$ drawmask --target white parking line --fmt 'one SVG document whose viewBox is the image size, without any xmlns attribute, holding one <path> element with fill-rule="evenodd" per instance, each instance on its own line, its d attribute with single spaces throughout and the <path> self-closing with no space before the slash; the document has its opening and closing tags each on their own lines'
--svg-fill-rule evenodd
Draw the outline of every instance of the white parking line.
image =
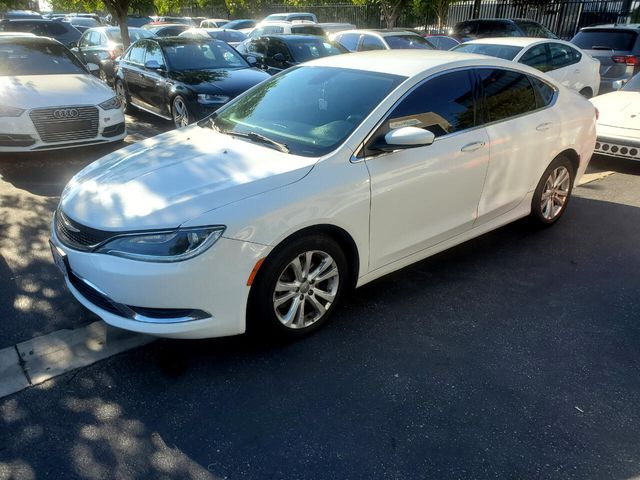
<svg viewBox="0 0 640 480">
<path fill-rule="evenodd" d="M 20 343 L 15 346 L 0 350 L 0 398 L 17 392 L 27 387 L 39 384 L 70 371 L 93 364 L 98 361 L 151 342 L 156 339 L 150 336 L 137 334 L 123 330 L 110 327 L 101 320 L 80 328 L 61 330 Z"/>
</svg>

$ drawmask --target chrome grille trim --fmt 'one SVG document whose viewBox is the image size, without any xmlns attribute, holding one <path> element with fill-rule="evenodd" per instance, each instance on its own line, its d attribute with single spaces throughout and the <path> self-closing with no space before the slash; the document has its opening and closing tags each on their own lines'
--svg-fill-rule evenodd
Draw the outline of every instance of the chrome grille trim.
<svg viewBox="0 0 640 480">
<path fill-rule="evenodd" d="M 107 232 L 94 229 L 84 226 L 70 219 L 58 208 L 55 213 L 54 220 L 54 227 L 57 238 L 64 245 L 75 250 L 86 251 L 90 251 L 105 241 L 118 235 L 116 232 Z"/>
<path fill-rule="evenodd" d="M 78 140 L 84 140 L 97 137 L 99 124 L 99 112 L 97 107 L 93 106 L 62 106 L 58 107 L 34 109 L 28 113 L 42 141 L 46 143 L 51 143 Z M 77 116 L 61 118 L 56 118 L 55 112 L 71 110 L 77 111 Z M 81 123 L 83 128 L 79 128 L 73 124 Z M 70 129 L 64 129 L 65 125 L 69 125 Z"/>
</svg>

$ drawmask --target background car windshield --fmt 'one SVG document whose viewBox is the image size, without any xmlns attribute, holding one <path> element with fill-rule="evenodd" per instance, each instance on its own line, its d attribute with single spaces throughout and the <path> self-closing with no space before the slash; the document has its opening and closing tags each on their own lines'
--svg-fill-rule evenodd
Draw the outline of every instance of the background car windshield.
<svg viewBox="0 0 640 480">
<path fill-rule="evenodd" d="M 214 38 L 227 42 L 241 42 L 247 38 L 243 33 L 238 31 L 232 30 L 224 30 L 222 31 L 217 31 L 209 32 L 209 35 Z"/>
<path fill-rule="evenodd" d="M 348 53 L 348 50 L 338 44 L 313 38 L 304 39 L 289 41 L 288 46 L 295 61 L 301 63 L 317 58 L 345 53 Z"/>
<path fill-rule="evenodd" d="M 631 78 L 628 82 L 625 83 L 621 90 L 626 91 L 640 91 L 640 75 L 635 75 L 635 76 Z"/>
<path fill-rule="evenodd" d="M 140 29 L 129 29 L 129 33 L 131 44 L 143 38 L 149 38 L 155 36 L 151 32 Z M 109 39 L 116 43 L 122 43 L 121 34 L 119 30 L 108 30 L 107 35 Z"/>
<path fill-rule="evenodd" d="M 636 42 L 637 33 L 630 31 L 626 31 L 618 29 L 601 29 L 597 30 L 589 30 L 581 31 L 572 39 L 572 43 L 583 49 L 600 49 L 623 50 L 631 50 Z"/>
<path fill-rule="evenodd" d="M 164 45 L 163 49 L 171 69 L 176 71 L 189 70 L 226 69 L 249 68 L 248 63 L 237 53 L 233 49 L 223 42 L 217 41 L 218 42 L 190 43 L 177 43 L 173 45 Z"/>
<path fill-rule="evenodd" d="M 84 74 L 88 73 L 77 58 L 64 47 L 57 44 L 38 44 L 34 43 L 26 44 L 16 44 L 0 43 L 0 76 L 39 75 L 76 74 Z"/>
<path fill-rule="evenodd" d="M 521 47 L 502 45 L 484 44 L 463 44 L 451 49 L 457 52 L 480 54 L 509 60 L 513 60 L 515 57 L 522 49 Z"/>
<path fill-rule="evenodd" d="M 74 17 L 70 19 L 70 23 L 73 25 L 92 27 L 96 27 L 100 26 L 100 23 L 96 21 L 96 20 L 92 18 L 82 17 Z"/>
<path fill-rule="evenodd" d="M 519 20 L 513 21 L 517 24 L 527 37 L 548 38 L 552 38 L 554 39 L 558 37 L 545 27 L 535 22 L 531 22 Z"/>
<path fill-rule="evenodd" d="M 214 121 L 216 127 L 222 130 L 257 133 L 287 145 L 293 154 L 305 156 L 321 156 L 337 148 L 363 120 L 405 77 L 380 73 L 328 67 L 303 67 L 290 70 L 262 83 L 248 93 L 231 102 L 219 112 Z"/>
<path fill-rule="evenodd" d="M 291 26 L 291 34 L 300 34 L 309 35 L 324 36 L 325 34 L 324 30 L 320 27 L 315 26 L 311 25 L 305 25 L 301 26 Z"/>
<path fill-rule="evenodd" d="M 433 49 L 429 43 L 423 38 L 417 35 L 395 35 L 383 37 L 391 49 Z"/>
</svg>

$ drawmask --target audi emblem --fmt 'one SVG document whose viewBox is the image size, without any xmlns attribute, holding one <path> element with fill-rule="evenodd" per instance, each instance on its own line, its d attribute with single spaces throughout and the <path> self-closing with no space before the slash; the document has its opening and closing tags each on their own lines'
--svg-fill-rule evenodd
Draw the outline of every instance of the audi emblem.
<svg viewBox="0 0 640 480">
<path fill-rule="evenodd" d="M 53 117 L 57 119 L 66 119 L 77 118 L 79 114 L 78 110 L 74 108 L 69 108 L 65 109 L 58 109 L 53 111 Z"/>
</svg>

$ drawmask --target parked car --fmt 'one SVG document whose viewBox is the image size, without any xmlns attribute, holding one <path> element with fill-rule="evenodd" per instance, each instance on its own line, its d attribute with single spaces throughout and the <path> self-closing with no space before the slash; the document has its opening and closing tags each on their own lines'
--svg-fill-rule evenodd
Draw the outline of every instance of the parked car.
<svg viewBox="0 0 640 480">
<path fill-rule="evenodd" d="M 205 19 L 200 22 L 199 25 L 200 28 L 219 28 L 229 23 L 229 19 Z"/>
<path fill-rule="evenodd" d="M 247 36 L 238 30 L 229 30 L 225 28 L 196 28 L 194 29 L 190 29 L 183 32 L 178 35 L 180 37 L 203 38 L 210 38 L 220 40 L 225 42 L 233 47 L 237 47 L 241 43 L 247 39 Z"/>
<path fill-rule="evenodd" d="M 460 42 L 456 39 L 450 36 L 444 35 L 426 35 L 425 38 L 429 44 L 438 50 L 449 50 L 457 46 Z"/>
<path fill-rule="evenodd" d="M 531 37 L 557 39 L 557 36 L 547 28 L 537 22 L 527 19 L 504 19 L 490 18 L 488 19 L 477 19 L 469 20 L 457 23 L 454 27 L 452 36 L 462 42 L 487 37 Z"/>
<path fill-rule="evenodd" d="M 37 12 L 28 10 L 10 10 L 5 12 L 1 15 L 3 19 L 34 19 L 43 18 L 41 14 Z"/>
<path fill-rule="evenodd" d="M 0 23 L 0 31 L 9 32 L 23 32 L 32 33 L 37 36 L 49 37 L 57 40 L 66 46 L 75 46 L 82 33 L 70 24 L 66 22 L 52 20 L 38 19 L 17 19 L 15 20 L 2 20 Z"/>
<path fill-rule="evenodd" d="M 256 38 L 263 35 L 307 35 L 326 36 L 326 32 L 317 24 L 309 21 L 297 21 L 293 22 L 277 21 L 269 22 L 262 22 L 248 34 L 248 38 Z"/>
<path fill-rule="evenodd" d="M 289 12 L 287 13 L 277 13 L 271 14 L 264 18 L 263 21 L 270 22 L 278 22 L 282 21 L 286 22 L 301 21 L 307 21 L 315 23 L 319 22 L 318 21 L 316 15 L 312 13 L 302 12 Z"/>
<path fill-rule="evenodd" d="M 124 105 L 139 108 L 166 119 L 172 120 L 177 127 L 185 126 L 212 113 L 230 100 L 268 77 L 267 73 L 253 67 L 232 48 L 222 41 L 179 37 L 177 38 L 158 38 L 141 40 L 133 44 L 122 57 L 117 68 L 115 85 L 116 90 Z"/>
<path fill-rule="evenodd" d="M 76 47 L 71 49 L 84 64 L 93 63 L 98 65 L 99 69 L 97 73 L 100 79 L 109 84 L 113 84 L 115 60 L 123 53 L 123 45 L 121 36 L 120 27 L 100 27 L 90 29 L 84 32 Z M 134 42 L 143 38 L 148 38 L 153 36 L 152 32 L 140 28 L 128 27 L 130 41 Z"/>
<path fill-rule="evenodd" d="M 578 92 L 587 98 L 597 95 L 600 87 L 599 62 L 572 44 L 566 41 L 523 37 L 501 37 L 499 38 L 486 38 L 467 42 L 455 47 L 452 51 L 488 55 L 525 64 L 544 72 L 566 86 Z"/>
<path fill-rule="evenodd" d="M 235 99 L 205 121 L 135 144 L 101 159 L 76 175 L 64 191 L 52 225 L 53 254 L 73 295 L 89 309 L 115 327 L 167 337 L 196 338 L 241 334 L 247 327 L 268 329 L 282 336 L 296 337 L 312 332 L 325 323 L 349 287 L 356 287 L 527 215 L 541 225 L 552 225 L 564 214 L 574 183 L 586 170 L 595 142 L 595 108 L 536 69 L 504 60 L 462 54 L 416 51 L 384 51 L 326 57 L 276 75 Z"/>
<path fill-rule="evenodd" d="M 130 27 L 134 27 L 138 28 L 152 22 L 152 21 L 151 17 L 147 16 L 128 16 L 127 19 L 127 26 Z M 113 23 L 117 25 L 117 22 Z"/>
<path fill-rule="evenodd" d="M 232 20 L 224 24 L 225 29 L 244 30 L 253 29 L 258 23 L 256 20 L 248 19 L 235 19 L 237 20 Z"/>
<path fill-rule="evenodd" d="M 338 43 L 321 37 L 305 35 L 268 35 L 251 40 L 245 45 L 247 52 L 245 56 L 249 61 L 255 61 L 255 65 L 273 75 L 293 66 L 312 60 L 328 56 L 350 53 Z"/>
<path fill-rule="evenodd" d="M 153 23 L 179 24 L 187 25 L 191 27 L 199 26 L 200 22 L 196 25 L 191 17 L 171 16 L 157 16 L 153 18 Z"/>
<path fill-rule="evenodd" d="M 142 28 L 153 34 L 154 36 L 159 37 L 168 37 L 177 36 L 181 33 L 192 28 L 190 25 L 184 24 L 173 24 L 157 23 L 155 22 L 144 25 Z"/>
<path fill-rule="evenodd" d="M 429 42 L 417 33 L 405 30 L 389 29 L 371 29 L 369 30 L 349 30 L 340 32 L 334 35 L 334 40 L 351 52 L 360 51 L 399 49 L 422 49 L 429 50 L 434 49 Z"/>
<path fill-rule="evenodd" d="M 90 28 L 98 27 L 102 25 L 101 22 L 97 21 L 94 18 L 88 17 L 73 16 L 75 17 L 69 17 L 65 20 L 72 25 L 81 32 L 84 32 Z"/>
<path fill-rule="evenodd" d="M 44 150 L 75 147 L 111 142 L 123 139 L 125 135 L 125 121 L 119 100 L 111 89 L 91 75 L 90 71 L 62 44 L 52 39 L 40 37 L 0 37 L 0 152 L 10 152 Z"/>
<path fill-rule="evenodd" d="M 595 146 L 595 153 L 608 156 L 640 161 L 640 75 L 635 75 L 632 79 L 626 82 L 619 91 L 612 92 L 592 98 L 591 101 L 600 113 L 597 122 L 597 142 Z"/>
<path fill-rule="evenodd" d="M 339 32 L 347 30 L 352 30 L 357 28 L 356 25 L 349 23 L 319 23 L 318 25 L 321 27 L 329 38 L 333 38 L 333 35 Z"/>
<path fill-rule="evenodd" d="M 614 83 L 618 81 L 627 81 L 640 71 L 640 24 L 621 24 L 619 25 L 606 25 L 582 28 L 570 41 L 600 62 L 600 75 L 601 79 L 600 92 L 604 93 L 614 91 Z"/>
</svg>

